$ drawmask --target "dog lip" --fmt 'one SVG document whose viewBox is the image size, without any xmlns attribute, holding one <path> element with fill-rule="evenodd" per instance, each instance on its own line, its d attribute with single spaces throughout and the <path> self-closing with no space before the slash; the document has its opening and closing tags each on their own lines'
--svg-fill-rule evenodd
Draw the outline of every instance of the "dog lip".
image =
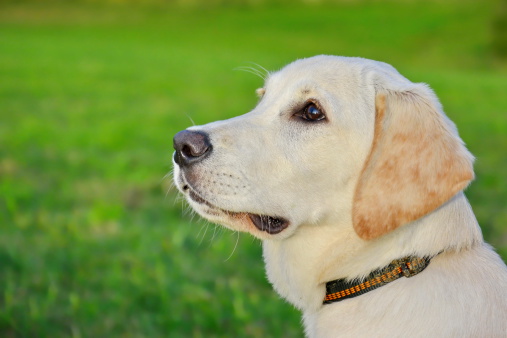
<svg viewBox="0 0 507 338">
<path fill-rule="evenodd" d="M 252 222 L 259 230 L 267 232 L 269 234 L 278 234 L 289 226 L 289 221 L 281 217 L 277 217 L 264 215 L 252 214 L 248 214 L 248 215 Z"/>
<path fill-rule="evenodd" d="M 245 215 L 249 218 L 255 227 L 261 231 L 263 231 L 271 235 L 277 234 L 281 232 L 289 226 L 289 221 L 284 218 L 275 216 L 262 215 L 244 212 L 234 212 L 225 210 L 217 207 L 213 205 L 199 195 L 189 184 L 185 184 L 182 189 L 187 192 L 189 197 L 194 201 L 200 204 L 205 205 L 210 208 L 214 210 L 219 210 L 230 216 Z"/>
<path fill-rule="evenodd" d="M 185 185 L 183 189 L 186 191 L 188 191 L 188 193 L 191 199 L 198 203 L 203 204 L 208 204 L 208 202 L 204 199 L 201 197 L 191 189 L 189 189 L 188 185 Z"/>
</svg>

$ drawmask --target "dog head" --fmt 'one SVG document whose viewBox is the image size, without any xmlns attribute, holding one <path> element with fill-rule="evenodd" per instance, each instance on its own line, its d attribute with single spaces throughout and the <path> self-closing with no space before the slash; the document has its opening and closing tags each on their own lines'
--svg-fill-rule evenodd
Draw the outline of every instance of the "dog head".
<svg viewBox="0 0 507 338">
<path fill-rule="evenodd" d="M 366 59 L 325 56 L 318 56 L 297 61 L 270 75 L 262 89 L 257 92 L 262 96 L 257 106 L 249 113 L 227 120 L 189 128 L 177 134 L 174 139 L 174 179 L 178 188 L 186 197 L 191 206 L 203 217 L 236 230 L 248 232 L 262 239 L 282 239 L 293 235 L 301 225 L 314 226 L 332 219 L 336 223 L 352 225 L 358 236 L 364 239 L 373 239 L 425 215 L 440 206 L 465 187 L 473 179 L 472 156 L 465 148 L 453 124 L 444 114 L 436 97 L 426 85 L 412 83 L 387 64 Z"/>
</svg>

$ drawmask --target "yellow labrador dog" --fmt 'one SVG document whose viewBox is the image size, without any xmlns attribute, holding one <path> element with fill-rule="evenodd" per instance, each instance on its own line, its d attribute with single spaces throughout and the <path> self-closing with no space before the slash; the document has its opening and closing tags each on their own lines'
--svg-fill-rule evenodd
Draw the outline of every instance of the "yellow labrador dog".
<svg viewBox="0 0 507 338">
<path fill-rule="evenodd" d="M 507 269 L 500 257 L 483 240 L 480 228 L 463 191 L 474 177 L 472 156 L 465 147 L 453 123 L 446 117 L 436 96 L 426 85 L 410 82 L 388 64 L 360 58 L 317 56 L 297 61 L 268 76 L 264 88 L 257 91 L 262 98 L 252 111 L 242 116 L 180 131 L 174 138 L 174 179 L 179 190 L 198 213 L 207 219 L 235 230 L 249 232 L 263 241 L 263 253 L 269 280 L 280 295 L 302 311 L 307 337 L 507 337 Z"/>
</svg>

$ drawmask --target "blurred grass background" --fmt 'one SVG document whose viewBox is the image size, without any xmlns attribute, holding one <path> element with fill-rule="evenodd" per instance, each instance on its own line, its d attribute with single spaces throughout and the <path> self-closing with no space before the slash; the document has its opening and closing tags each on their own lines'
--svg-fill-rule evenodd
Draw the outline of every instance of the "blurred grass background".
<svg viewBox="0 0 507 338">
<path fill-rule="evenodd" d="M 302 337 L 299 313 L 277 297 L 265 278 L 259 242 L 244 234 L 238 235 L 190 217 L 165 176 L 171 169 L 172 136 L 193 123 L 200 124 L 245 113 L 256 104 L 254 90 L 263 84 L 260 78 L 233 69 L 255 62 L 273 71 L 296 59 L 323 53 L 365 57 L 389 62 L 412 81 L 429 83 L 443 102 L 445 111 L 457 125 L 462 137 L 476 157 L 476 179 L 467 192 L 487 240 L 507 259 L 507 60 L 507 9 L 505 1 L 259 1 L 120 1 L 57 2 L 11 1 L 0 2 L 0 337 Z"/>
</svg>

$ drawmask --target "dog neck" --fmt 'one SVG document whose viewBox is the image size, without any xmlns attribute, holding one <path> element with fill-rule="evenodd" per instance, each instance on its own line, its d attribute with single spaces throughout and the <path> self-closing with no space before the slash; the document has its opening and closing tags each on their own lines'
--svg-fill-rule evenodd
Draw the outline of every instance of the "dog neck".
<svg viewBox="0 0 507 338">
<path fill-rule="evenodd" d="M 331 280 L 345 278 L 349 279 L 362 278 L 377 268 L 387 265 L 395 259 L 410 255 L 432 256 L 444 251 L 454 251 L 465 250 L 483 241 L 481 232 L 471 208 L 464 194 L 460 192 L 450 200 L 431 213 L 392 232 L 374 240 L 366 241 L 359 238 L 355 233 L 350 222 L 346 217 L 336 218 L 334 222 L 316 225 L 303 225 L 290 237 L 281 241 L 267 240 L 263 241 L 263 252 L 268 278 L 277 292 L 296 307 L 305 312 L 314 312 L 320 308 L 325 294 L 325 283 Z"/>
</svg>

